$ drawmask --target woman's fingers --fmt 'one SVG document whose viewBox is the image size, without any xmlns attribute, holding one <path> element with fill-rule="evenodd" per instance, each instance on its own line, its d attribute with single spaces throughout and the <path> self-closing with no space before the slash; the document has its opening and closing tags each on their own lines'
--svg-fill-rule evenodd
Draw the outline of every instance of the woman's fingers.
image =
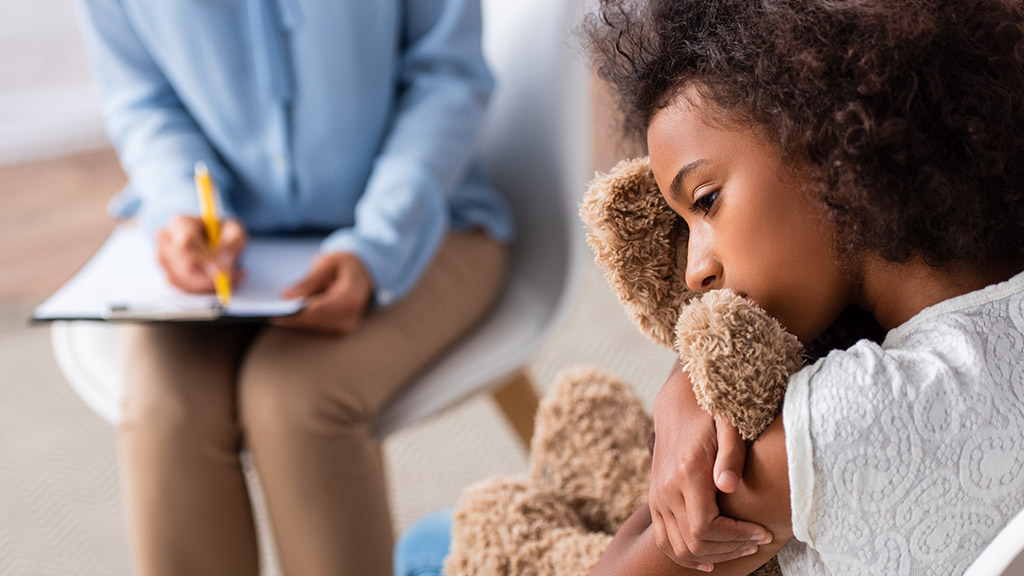
<svg viewBox="0 0 1024 576">
<path fill-rule="evenodd" d="M 227 220 L 222 223 L 219 243 L 216 253 L 216 262 L 220 269 L 226 272 L 230 272 L 238 269 L 239 259 L 248 241 L 248 234 L 238 220 Z"/>
<path fill-rule="evenodd" d="M 222 222 L 219 242 L 216 250 L 211 252 L 202 220 L 196 217 L 182 215 L 174 218 L 157 235 L 157 260 L 165 272 L 169 283 L 182 290 L 195 293 L 208 293 L 214 290 L 213 278 L 220 272 L 229 273 L 237 283 L 245 276 L 238 271 L 239 259 L 248 241 L 248 236 L 242 224 L 235 219 Z"/>
<path fill-rule="evenodd" d="M 353 303 L 333 295 L 322 294 L 308 297 L 306 306 L 295 315 L 273 320 L 274 324 L 280 326 L 313 330 L 337 334 L 349 333 L 359 326 L 361 319 L 361 309 Z"/>
<path fill-rule="evenodd" d="M 342 334 L 354 331 L 360 324 L 368 304 L 372 287 L 365 269 L 355 256 L 343 253 L 334 253 L 319 257 L 308 276 L 284 293 L 285 297 L 307 297 L 306 307 L 295 315 L 274 321 L 276 325 Z"/>
<path fill-rule="evenodd" d="M 157 234 L 157 260 L 164 270 L 168 280 L 172 285 L 184 291 L 197 293 L 212 292 L 213 284 L 204 267 L 210 256 L 203 243 L 202 223 L 197 219 L 181 216 L 173 220 Z"/>
<path fill-rule="evenodd" d="M 314 262 L 308 274 L 296 284 L 286 289 L 282 295 L 286 298 L 298 298 L 305 297 L 322 292 L 330 286 L 334 279 L 337 272 L 334 263 L 330 260 L 324 257 L 319 257 Z"/>
</svg>

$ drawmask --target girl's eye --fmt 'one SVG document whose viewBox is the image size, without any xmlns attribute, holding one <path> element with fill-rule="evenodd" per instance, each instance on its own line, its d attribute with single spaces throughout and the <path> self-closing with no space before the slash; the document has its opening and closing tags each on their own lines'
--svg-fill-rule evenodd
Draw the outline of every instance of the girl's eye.
<svg viewBox="0 0 1024 576">
<path fill-rule="evenodd" d="M 714 190 L 697 198 L 691 208 L 694 213 L 708 215 L 714 204 L 720 192 L 719 190 Z"/>
</svg>

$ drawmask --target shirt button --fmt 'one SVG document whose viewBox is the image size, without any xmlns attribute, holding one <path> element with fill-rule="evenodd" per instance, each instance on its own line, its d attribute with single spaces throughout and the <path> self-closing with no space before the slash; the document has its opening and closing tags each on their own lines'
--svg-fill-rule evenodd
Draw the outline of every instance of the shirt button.
<svg viewBox="0 0 1024 576">
<path fill-rule="evenodd" d="M 392 303 L 394 297 L 391 291 L 384 289 L 377 292 L 377 299 L 378 303 L 382 306 L 386 306 Z"/>
<path fill-rule="evenodd" d="M 274 167 L 280 170 L 287 168 L 289 164 L 289 160 L 287 156 L 282 154 L 278 154 L 273 157 L 273 163 Z"/>
</svg>

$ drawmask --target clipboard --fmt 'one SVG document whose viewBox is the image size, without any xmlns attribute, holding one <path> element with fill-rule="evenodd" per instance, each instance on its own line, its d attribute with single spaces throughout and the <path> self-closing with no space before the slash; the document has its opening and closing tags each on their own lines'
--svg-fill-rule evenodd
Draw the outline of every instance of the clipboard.
<svg viewBox="0 0 1024 576">
<path fill-rule="evenodd" d="M 256 236 L 250 239 L 241 262 L 247 276 L 235 289 L 230 303 L 222 308 L 214 294 L 202 295 L 184 293 L 170 285 L 156 259 L 154 245 L 145 233 L 137 227 L 124 225 L 117 227 L 100 248 L 81 269 L 33 312 L 31 321 L 85 320 L 149 322 L 199 322 L 258 321 L 295 314 L 304 306 L 303 299 L 283 299 L 280 295 L 283 290 L 301 280 L 307 273 L 318 251 L 322 236 Z"/>
</svg>

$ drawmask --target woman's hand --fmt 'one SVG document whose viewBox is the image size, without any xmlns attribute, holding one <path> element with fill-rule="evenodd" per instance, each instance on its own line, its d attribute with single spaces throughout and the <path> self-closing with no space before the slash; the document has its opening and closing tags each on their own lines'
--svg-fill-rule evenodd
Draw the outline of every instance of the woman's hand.
<svg viewBox="0 0 1024 576">
<path fill-rule="evenodd" d="M 306 306 L 297 314 L 272 321 L 275 325 L 313 330 L 339 334 L 351 333 L 360 325 L 372 293 L 372 281 L 362 262 L 355 256 L 349 253 L 337 252 L 318 256 L 308 275 L 296 285 L 286 290 L 281 296 L 288 298 L 306 297 Z"/>
<path fill-rule="evenodd" d="M 214 291 L 213 279 L 220 270 L 229 271 L 235 283 L 241 281 L 243 275 L 237 266 L 239 258 L 249 238 L 242 224 L 236 220 L 226 220 L 221 223 L 219 243 L 215 252 L 210 250 L 204 226 L 200 218 L 182 215 L 174 218 L 156 235 L 157 259 L 164 270 L 170 284 L 184 291 L 194 293 L 210 293 Z"/>
<path fill-rule="evenodd" d="M 660 550 L 679 565 L 687 568 L 710 571 L 715 563 L 723 562 L 756 553 L 758 545 L 771 542 L 771 534 L 762 526 L 721 516 L 717 502 L 718 489 L 730 493 L 737 489 L 742 474 L 747 448 L 735 428 L 724 422 L 717 422 L 697 405 L 689 377 L 677 365 L 655 400 L 654 410 L 655 437 L 649 503 L 655 540 Z"/>
</svg>

